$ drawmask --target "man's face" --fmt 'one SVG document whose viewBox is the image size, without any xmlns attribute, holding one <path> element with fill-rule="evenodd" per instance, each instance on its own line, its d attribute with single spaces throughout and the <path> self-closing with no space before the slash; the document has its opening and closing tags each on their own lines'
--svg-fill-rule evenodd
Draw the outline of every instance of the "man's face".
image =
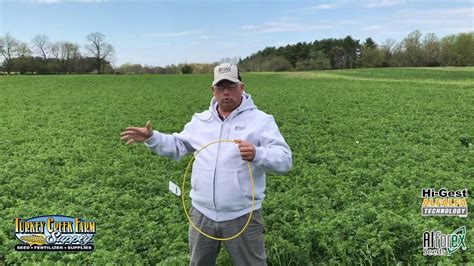
<svg viewBox="0 0 474 266">
<path fill-rule="evenodd" d="M 227 112 L 231 112 L 239 106 L 241 102 L 241 96 L 243 92 L 243 83 L 235 83 L 228 80 L 222 80 L 212 87 L 213 94 L 217 101 L 221 110 Z"/>
</svg>

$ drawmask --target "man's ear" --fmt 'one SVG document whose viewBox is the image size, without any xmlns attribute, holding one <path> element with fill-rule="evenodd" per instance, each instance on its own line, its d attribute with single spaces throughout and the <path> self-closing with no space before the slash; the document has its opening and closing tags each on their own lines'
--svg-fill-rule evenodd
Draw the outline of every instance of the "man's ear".
<svg viewBox="0 0 474 266">
<path fill-rule="evenodd" d="M 213 86 L 211 86 L 211 90 L 214 97 L 215 95 L 215 91 Z"/>
</svg>

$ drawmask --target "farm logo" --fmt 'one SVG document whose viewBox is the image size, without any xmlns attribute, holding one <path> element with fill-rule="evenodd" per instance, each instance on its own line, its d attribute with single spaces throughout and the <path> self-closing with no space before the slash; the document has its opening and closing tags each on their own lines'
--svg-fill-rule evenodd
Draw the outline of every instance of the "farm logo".
<svg viewBox="0 0 474 266">
<path fill-rule="evenodd" d="M 22 244 L 15 245 L 15 250 L 20 251 L 94 251 L 93 238 L 96 233 L 96 221 L 85 221 L 79 218 L 59 215 L 50 215 L 48 216 L 39 216 L 27 219 L 15 218 L 15 235 Z"/>
<path fill-rule="evenodd" d="M 466 189 L 454 191 L 450 191 L 444 188 L 442 188 L 437 191 L 432 188 L 423 188 L 421 194 L 423 200 L 421 211 L 423 216 L 452 216 L 467 217 L 468 213 L 467 199 L 468 195 L 468 190 Z"/>
<path fill-rule="evenodd" d="M 231 68 L 229 67 L 221 67 L 218 69 L 218 73 L 221 74 L 229 72 L 231 72 Z"/>
<path fill-rule="evenodd" d="M 246 129 L 246 126 L 244 125 L 242 126 L 235 126 L 235 130 L 237 131 L 241 131 Z"/>
<path fill-rule="evenodd" d="M 466 227 L 462 226 L 450 234 L 444 234 L 439 231 L 425 231 L 423 234 L 423 256 L 443 256 L 447 255 L 449 256 L 460 249 L 465 250 L 467 249 L 466 244 Z"/>
</svg>

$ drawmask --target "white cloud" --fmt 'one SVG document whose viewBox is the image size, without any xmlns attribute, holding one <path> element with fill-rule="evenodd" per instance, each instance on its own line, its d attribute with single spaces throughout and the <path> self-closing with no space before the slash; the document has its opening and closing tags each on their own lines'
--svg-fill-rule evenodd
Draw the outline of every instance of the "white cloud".
<svg viewBox="0 0 474 266">
<path fill-rule="evenodd" d="M 414 27 L 416 27 L 424 32 L 428 31 L 437 32 L 441 31 L 455 33 L 465 31 L 473 31 L 474 29 L 472 22 L 474 18 L 474 15 L 471 8 L 453 8 L 449 9 L 439 9 L 417 10 L 408 10 L 400 11 L 398 15 L 399 20 L 398 24 Z"/>
<path fill-rule="evenodd" d="M 380 25 L 370 25 L 372 26 L 367 26 L 362 28 L 363 31 L 371 31 L 371 32 L 375 31 L 379 32 L 380 31 L 384 31 L 388 29 L 384 26 Z"/>
<path fill-rule="evenodd" d="M 379 1 L 372 1 L 366 5 L 366 7 L 371 8 L 380 8 L 394 6 L 399 5 L 405 3 L 405 0 L 383 0 Z"/>
<path fill-rule="evenodd" d="M 324 24 L 316 23 L 303 23 L 297 22 L 292 19 L 288 18 L 281 18 L 280 20 L 269 22 L 257 25 L 244 25 L 240 28 L 246 33 L 265 33 L 286 32 L 306 32 L 332 28 L 332 26 Z"/>
<path fill-rule="evenodd" d="M 362 23 L 360 21 L 348 20 L 344 20 L 337 22 L 341 25 L 357 25 Z"/>
<path fill-rule="evenodd" d="M 442 16 L 443 19 L 446 16 L 458 16 L 460 15 L 465 17 L 470 15 L 471 19 L 474 15 L 473 10 L 473 8 L 465 7 L 467 8 L 461 8 L 441 9 L 433 9 L 412 11 L 411 13 L 414 15 L 428 15 L 433 17 L 436 16 Z"/>
<path fill-rule="evenodd" d="M 232 49 L 237 48 L 242 45 L 235 42 L 221 41 L 217 41 L 216 43 L 215 41 L 215 46 L 221 48 Z"/>
<path fill-rule="evenodd" d="M 102 3 L 109 2 L 109 0 L 22 0 L 20 1 L 24 3 L 41 4 L 52 4 L 71 3 Z"/>
<path fill-rule="evenodd" d="M 109 0 L 73 0 L 74 2 L 83 3 L 102 3 L 109 2 Z"/>
<path fill-rule="evenodd" d="M 177 37 L 193 35 L 201 33 L 199 32 L 201 31 L 194 30 L 192 31 L 185 31 L 177 32 L 159 33 L 146 33 L 141 36 L 148 37 Z"/>
<path fill-rule="evenodd" d="M 309 7 L 308 9 L 316 10 L 321 9 L 330 9 L 335 7 L 334 5 L 328 4 L 320 4 L 318 5 Z"/>
<path fill-rule="evenodd" d="M 59 0 L 32 0 L 28 1 L 22 1 L 24 2 L 36 4 L 53 4 L 60 3 L 63 1 Z"/>
<path fill-rule="evenodd" d="M 397 35 L 402 38 L 411 32 L 418 29 L 424 34 L 431 32 L 436 33 L 440 38 L 446 34 L 450 34 L 473 31 L 474 29 L 472 22 L 474 18 L 471 8 L 451 8 L 449 9 L 427 9 L 423 10 L 403 9 L 378 19 L 373 18 L 369 18 L 372 24 L 362 27 L 361 31 L 365 32 L 369 35 L 376 34 L 388 36 L 393 36 Z"/>
<path fill-rule="evenodd" d="M 155 43 L 151 43 L 151 45 L 156 46 L 171 46 L 171 43 L 169 42 L 157 42 Z"/>
</svg>

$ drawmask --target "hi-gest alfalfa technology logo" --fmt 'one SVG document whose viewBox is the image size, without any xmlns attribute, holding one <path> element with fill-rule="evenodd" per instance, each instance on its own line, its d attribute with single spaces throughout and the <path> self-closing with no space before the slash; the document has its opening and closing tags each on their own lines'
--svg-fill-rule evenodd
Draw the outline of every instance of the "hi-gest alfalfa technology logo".
<svg viewBox="0 0 474 266">
<path fill-rule="evenodd" d="M 467 217 L 468 213 L 467 199 L 468 195 L 468 190 L 466 189 L 451 191 L 447 189 L 443 188 L 436 190 L 432 188 L 423 188 L 421 194 L 423 201 L 421 209 L 422 216 L 452 216 Z"/>
<path fill-rule="evenodd" d="M 90 251 L 94 250 L 93 238 L 96 233 L 96 221 L 86 221 L 77 217 L 64 216 L 60 215 L 46 215 L 44 216 L 39 216 L 27 219 L 17 218 L 14 220 L 15 226 L 15 235 L 22 243 L 15 246 L 16 251 Z"/>
</svg>

